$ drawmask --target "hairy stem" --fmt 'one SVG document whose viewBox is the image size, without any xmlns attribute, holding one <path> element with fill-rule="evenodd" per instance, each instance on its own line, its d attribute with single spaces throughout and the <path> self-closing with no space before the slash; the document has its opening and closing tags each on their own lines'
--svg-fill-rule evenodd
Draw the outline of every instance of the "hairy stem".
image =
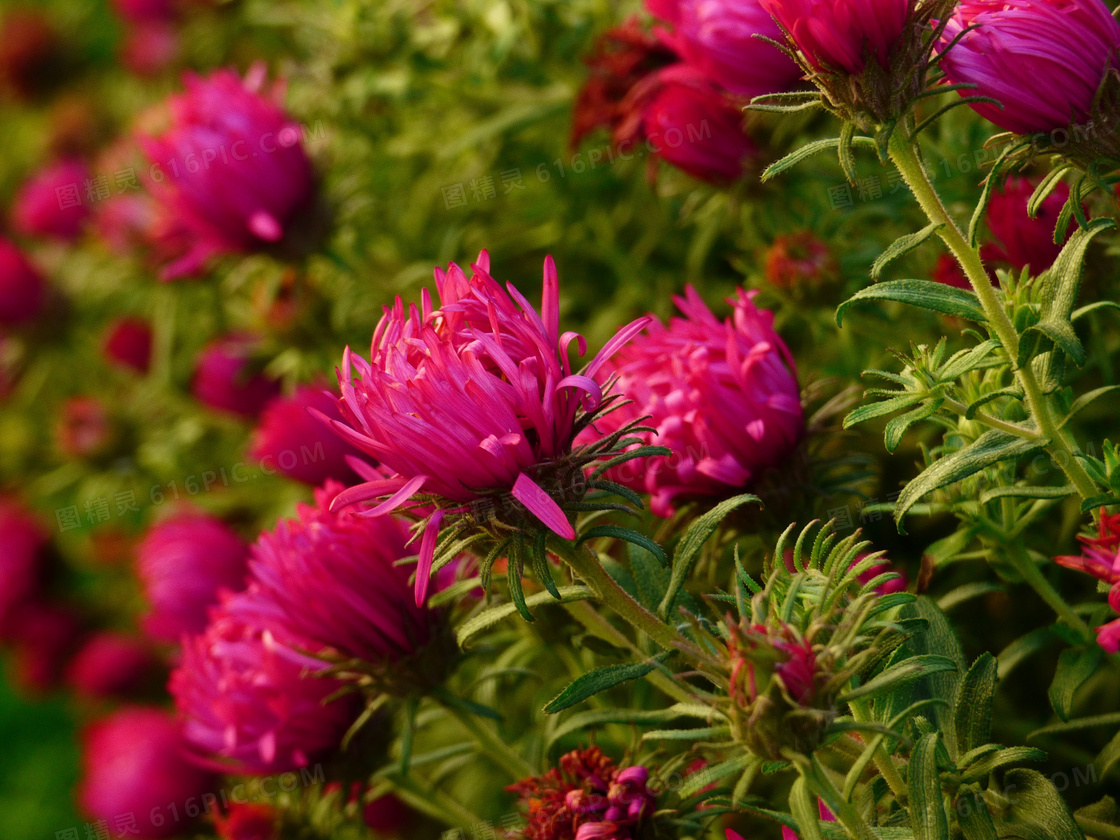
<svg viewBox="0 0 1120 840">
<path fill-rule="evenodd" d="M 1001 343 L 1013 366 L 1018 357 L 1019 336 L 987 274 L 978 251 L 972 247 L 944 206 L 919 159 L 914 141 L 905 131 L 894 132 L 889 145 L 890 157 L 930 221 L 942 225 L 938 233 L 961 266 L 979 300 L 991 329 Z M 1051 406 L 1030 363 L 1015 369 L 1015 375 L 1024 391 L 1026 408 L 1034 421 L 1047 451 L 1060 466 L 1083 499 L 1092 497 L 1098 492 L 1094 482 L 1074 453 L 1074 449 L 1052 414 Z"/>
</svg>

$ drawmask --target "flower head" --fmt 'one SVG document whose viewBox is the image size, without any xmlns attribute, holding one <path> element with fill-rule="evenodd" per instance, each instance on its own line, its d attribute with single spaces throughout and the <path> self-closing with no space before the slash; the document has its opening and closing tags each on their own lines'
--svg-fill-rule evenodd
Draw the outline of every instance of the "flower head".
<svg viewBox="0 0 1120 840">
<path fill-rule="evenodd" d="M 0 498 L 0 639 L 10 638 L 14 628 L 16 616 L 22 606 L 36 593 L 40 578 L 41 552 L 48 539 L 47 534 L 38 520 L 19 503 L 13 500 Z"/>
<path fill-rule="evenodd" d="M 78 237 L 89 214 L 82 192 L 90 174 L 85 164 L 76 159 L 65 159 L 45 167 L 22 186 L 15 197 L 12 209 L 12 225 L 17 232 L 29 237 L 44 236 L 70 241 Z"/>
<path fill-rule="evenodd" d="M 651 817 L 657 797 L 646 787 L 650 771 L 641 765 L 620 768 L 597 747 L 575 750 L 560 757 L 559 765 L 541 776 L 525 779 L 507 788 L 519 795 L 528 812 L 528 824 L 523 833 L 524 840 L 627 840 L 638 837 L 640 828 Z"/>
<path fill-rule="evenodd" d="M 273 840 L 279 836 L 277 810 L 268 805 L 233 803 L 225 816 L 215 815 L 215 824 L 220 840 Z"/>
<path fill-rule="evenodd" d="M 66 456 L 72 458 L 85 458 L 104 453 L 113 441 L 115 434 L 110 415 L 103 401 L 93 396 L 81 395 L 69 398 L 63 403 L 55 430 L 55 437 L 59 450 Z"/>
<path fill-rule="evenodd" d="M 29 261 L 19 248 L 6 239 L 0 238 L 0 326 L 15 326 L 25 324 L 37 318 L 46 304 L 47 292 L 46 282 L 41 274 Z"/>
<path fill-rule="evenodd" d="M 67 663 L 80 641 L 81 629 L 79 618 L 70 606 L 41 600 L 33 600 L 21 607 L 15 617 L 13 630 L 14 682 L 28 692 L 42 693 L 56 688 L 62 680 Z"/>
<path fill-rule="evenodd" d="M 643 433 L 647 444 L 669 447 L 672 455 L 647 457 L 612 469 L 611 479 L 652 496 L 651 509 L 660 516 L 671 516 L 678 499 L 694 496 L 731 496 L 789 455 L 805 432 L 795 365 L 784 343 L 772 328 L 773 315 L 753 305 L 754 292 L 741 291 L 730 302 L 734 307 L 734 315 L 721 324 L 691 286 L 683 296 L 674 299 L 684 317 L 672 317 L 666 326 L 655 320 L 605 367 L 607 372 L 617 377 L 616 391 L 631 402 L 595 421 L 596 431 L 612 430 L 643 417 L 655 431 Z"/>
<path fill-rule="evenodd" d="M 961 95 L 994 97 L 1001 105 L 978 101 L 971 107 L 998 127 L 1020 134 L 1061 130 L 1091 121 L 1095 99 L 1106 78 L 1120 71 L 1120 26 L 1102 0 L 966 0 L 957 5 L 940 38 L 943 47 L 960 38 L 940 59 L 948 81 L 976 85 Z"/>
<path fill-rule="evenodd" d="M 146 374 L 150 366 L 153 336 L 150 324 L 145 320 L 137 318 L 122 318 L 113 322 L 107 329 L 104 335 L 102 347 L 104 356 L 112 363 L 141 374 Z"/>
<path fill-rule="evenodd" d="M 141 640 L 130 635 L 109 631 L 105 631 L 92 636 L 86 641 L 67 665 L 65 682 L 81 696 L 95 698 L 126 695 L 140 687 L 148 676 L 155 670 L 156 660 L 152 650 Z"/>
<path fill-rule="evenodd" d="M 297 518 L 280 522 L 272 531 L 263 533 L 252 548 L 249 566 L 253 596 L 239 605 L 246 616 L 256 612 L 258 624 L 282 635 L 308 639 L 315 649 L 328 648 L 375 665 L 388 665 L 413 655 L 434 637 L 435 615 L 427 607 L 414 605 L 408 581 L 409 569 L 396 563 L 413 552 L 405 547 L 410 538 L 407 525 L 393 516 L 363 517 L 353 510 L 329 511 L 330 502 L 344 488 L 336 482 L 329 482 L 315 493 L 316 505 L 298 505 Z"/>
<path fill-rule="evenodd" d="M 1028 202 L 1038 182 L 1012 175 L 1002 187 L 993 191 L 986 209 L 986 221 L 994 240 L 981 248 L 981 255 L 987 263 L 1006 264 L 1017 270 L 1029 267 L 1033 276 L 1037 276 L 1050 268 L 1062 249 L 1062 245 L 1053 241 L 1053 233 L 1060 214 L 1070 195 L 1069 185 L 1062 182 L 1044 199 L 1033 218 L 1028 215 Z M 1065 236 L 1067 241 L 1072 231 Z"/>
<path fill-rule="evenodd" d="M 111 821 L 121 814 L 134 814 L 138 838 L 160 838 L 180 834 L 184 825 L 170 815 L 184 813 L 187 802 L 209 791 L 215 780 L 211 773 L 189 762 L 184 755 L 184 744 L 179 725 L 171 714 L 159 708 L 128 706 L 95 723 L 85 732 L 83 742 L 83 774 L 78 793 L 82 807 L 91 817 Z"/>
<path fill-rule="evenodd" d="M 182 512 L 152 526 L 139 547 L 137 570 L 151 608 L 143 627 L 152 638 L 176 643 L 184 633 L 199 633 L 206 625 L 209 608 L 218 602 L 221 589 L 241 590 L 244 586 L 248 548 L 238 535 L 217 518 L 199 512 Z"/>
<path fill-rule="evenodd" d="M 1120 514 L 1108 514 L 1102 509 L 1099 516 L 1097 537 L 1078 536 L 1078 540 L 1083 544 L 1082 554 L 1074 556 L 1059 556 L 1054 558 L 1055 562 L 1068 568 L 1089 574 L 1112 586 L 1120 584 Z"/>
<path fill-rule="evenodd" d="M 185 739 L 199 761 L 231 772 L 254 774 L 280 772 L 307 765 L 315 757 L 337 747 L 344 733 L 357 717 L 354 694 L 329 702 L 324 702 L 342 687 L 340 681 L 319 675 L 328 667 L 324 661 L 302 652 L 314 647 L 313 642 L 260 627 L 259 608 L 253 588 L 241 593 L 227 594 L 204 632 L 184 641 L 181 662 L 172 674 L 168 687 L 184 720 Z"/>
<path fill-rule="evenodd" d="M 768 281 L 779 288 L 795 288 L 801 285 L 817 285 L 833 277 L 839 268 L 830 247 L 808 230 L 796 233 L 777 237 L 767 252 L 765 258 L 765 274 Z"/>
<path fill-rule="evenodd" d="M 891 54 L 900 39 L 907 21 L 909 0 L 760 0 L 761 4 L 792 37 L 799 51 L 814 69 L 840 70 L 852 75 L 861 75 L 868 61 L 875 61 L 884 69 L 888 69 Z"/>
<path fill-rule="evenodd" d="M 256 65 L 243 80 L 232 70 L 219 70 L 204 79 L 190 74 L 185 79 L 185 92 L 169 100 L 170 126 L 157 136 L 142 136 L 141 143 L 153 166 L 171 168 L 151 185 L 155 197 L 175 214 L 195 238 L 191 251 L 164 269 L 165 280 L 190 274 L 214 255 L 260 249 L 283 240 L 297 214 L 308 206 L 314 194 L 312 166 L 301 144 L 301 128 L 280 108 L 280 88 L 269 94 L 262 93 L 266 71 L 263 65 Z"/>
<path fill-rule="evenodd" d="M 250 452 L 252 458 L 292 479 L 316 486 L 331 478 L 349 484 L 356 483 L 360 480 L 345 458 L 358 455 L 358 450 L 344 441 L 310 412 L 312 408 L 331 419 L 342 420 L 337 399 L 320 387 L 305 385 L 298 388 L 291 397 L 276 397 L 265 408 L 253 437 Z"/>
<path fill-rule="evenodd" d="M 197 358 L 191 389 L 198 400 L 209 407 L 246 418 L 255 417 L 281 391 L 279 382 L 253 370 L 254 339 L 247 334 L 233 333 L 217 339 L 206 346 Z"/>
<path fill-rule="evenodd" d="M 503 500 L 503 527 L 530 531 L 541 526 L 568 540 L 576 536 L 563 504 L 583 498 L 582 465 L 598 456 L 573 457 L 573 440 L 602 404 L 603 394 L 595 376 L 602 363 L 646 323 L 643 318 L 620 331 L 582 373 L 573 373 L 568 349 L 574 341 L 582 354 L 586 343 L 576 333 L 560 333 L 558 277 L 551 257 L 545 260 L 542 307 L 539 314 L 512 284 L 503 289 L 489 274 L 489 257 L 484 251 L 469 278 L 456 264 L 435 273 L 439 308 L 425 289 L 420 305 L 406 308 L 400 298 L 385 313 L 374 333 L 369 362 L 346 350 L 339 378 L 343 422 L 324 417 L 346 441 L 379 461 L 392 477 L 352 487 L 335 498 L 334 506 L 389 497 L 366 515 L 379 515 L 400 507 L 418 493 L 434 506 L 421 542 L 416 584 L 417 603 L 424 602 L 439 527 L 446 516 L 471 516 L 471 502 Z"/>
<path fill-rule="evenodd" d="M 760 0 L 647 0 L 646 4 L 651 13 L 674 26 L 672 43 L 688 63 L 727 91 L 748 99 L 765 94 L 786 91 L 797 85 L 803 75 L 796 63 L 758 36 L 780 41 L 782 32 Z"/>
</svg>

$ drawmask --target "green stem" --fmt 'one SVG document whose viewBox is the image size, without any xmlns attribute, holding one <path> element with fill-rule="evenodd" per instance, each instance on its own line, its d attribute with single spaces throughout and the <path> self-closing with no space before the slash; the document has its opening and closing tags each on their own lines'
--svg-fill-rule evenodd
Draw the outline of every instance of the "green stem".
<svg viewBox="0 0 1120 840">
<path fill-rule="evenodd" d="M 1029 555 L 1020 541 L 1010 546 L 1009 556 L 1016 569 L 1023 578 L 1034 590 L 1054 611 L 1062 619 L 1087 639 L 1095 638 L 1095 634 L 1088 624 L 1081 618 L 1052 585 Z"/>
<path fill-rule="evenodd" d="M 536 775 L 537 769 L 505 742 L 496 731 L 491 728 L 487 722 L 451 704 L 443 703 L 443 707 L 454 716 L 482 750 L 484 754 L 504 769 L 516 781 Z"/>
<path fill-rule="evenodd" d="M 1003 421 L 978 411 L 972 418 L 978 422 L 990 428 L 999 430 L 1018 437 L 1031 440 L 1037 440 L 1037 433 L 1018 424 Z M 944 398 L 944 405 L 963 417 L 967 412 L 967 408 L 964 404 L 950 398 Z"/>
<path fill-rule="evenodd" d="M 1091 818 L 1075 815 L 1075 819 L 1079 827 L 1088 835 L 1101 840 L 1120 840 L 1120 828 L 1114 827 Z"/>
<path fill-rule="evenodd" d="M 647 654 L 586 601 L 576 601 L 565 604 L 569 613 L 586 628 L 612 644 L 627 648 L 640 658 Z M 656 669 L 646 676 L 652 684 L 677 701 L 690 704 L 697 702 L 697 696 L 692 693 L 682 684 L 659 669 Z"/>
<path fill-rule="evenodd" d="M 1019 349 L 1019 336 L 987 274 L 977 249 L 971 246 L 945 207 L 933 186 L 918 156 L 914 140 L 904 130 L 896 130 L 889 143 L 890 157 L 930 221 L 941 226 L 938 233 L 960 264 L 980 302 L 991 329 L 1003 346 L 1011 363 L 1015 367 Z M 1063 470 L 1084 500 L 1098 494 L 1097 488 L 1088 473 L 1075 455 L 1068 439 L 1051 413 L 1051 407 L 1029 362 L 1015 369 L 1015 374 L 1024 391 L 1026 408 L 1036 424 L 1046 449 Z"/>
<path fill-rule="evenodd" d="M 679 650 L 697 667 L 704 667 L 699 649 L 675 628 L 664 622 L 634 599 L 613 579 L 587 547 L 576 546 L 558 539 L 552 547 L 572 569 L 594 592 L 599 601 L 607 605 L 632 626 L 645 634 L 663 648 L 670 650 Z"/>
<path fill-rule="evenodd" d="M 908 788 L 890 757 L 881 750 L 881 746 L 885 739 L 880 737 L 874 740 L 872 757 L 876 768 L 887 783 L 896 800 L 902 805 L 908 800 Z M 872 722 L 871 716 L 865 703 L 859 700 L 848 703 L 856 722 L 865 723 Z"/>
<path fill-rule="evenodd" d="M 422 786 L 413 777 L 395 776 L 388 778 L 398 797 L 420 812 L 449 826 L 467 828 L 482 823 L 481 818 L 449 796 L 434 788 Z"/>
</svg>

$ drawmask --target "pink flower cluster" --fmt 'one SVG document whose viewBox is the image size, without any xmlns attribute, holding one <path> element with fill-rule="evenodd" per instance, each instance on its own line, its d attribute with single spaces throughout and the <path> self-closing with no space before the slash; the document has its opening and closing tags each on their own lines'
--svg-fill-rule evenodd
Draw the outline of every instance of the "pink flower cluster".
<svg viewBox="0 0 1120 840">
<path fill-rule="evenodd" d="M 762 94 L 784 91 L 798 84 L 802 71 L 772 45 L 754 36 L 781 37 L 779 29 L 757 0 L 648 0 L 647 9 L 664 24 L 648 34 L 636 18 L 605 34 L 588 62 L 592 72 L 576 103 L 573 120 L 573 144 L 597 126 L 610 128 L 616 146 L 622 153 L 643 143 L 654 155 L 700 179 L 721 183 L 741 178 L 745 160 L 757 156 L 759 150 L 744 129 L 741 102 Z"/>
<path fill-rule="evenodd" d="M 1108 603 L 1114 612 L 1120 613 L 1120 514 L 1108 514 L 1102 509 L 1099 514 L 1098 533 L 1096 537 L 1078 537 L 1084 548 L 1081 555 L 1054 557 L 1055 562 L 1068 568 L 1091 575 L 1109 586 Z M 1099 645 L 1110 653 L 1120 652 L 1120 617 L 1097 628 Z"/>
<path fill-rule="evenodd" d="M 645 443 L 669 448 L 673 454 L 634 460 L 611 470 L 611 478 L 629 487 L 650 493 L 652 510 L 660 516 L 671 517 L 679 498 L 732 496 L 789 455 L 805 432 L 795 365 L 784 343 L 772 327 L 773 315 L 754 306 L 755 293 L 741 290 L 729 301 L 734 308 L 732 317 L 720 323 L 693 288 L 688 287 L 683 297 L 673 298 L 684 317 L 672 317 L 665 326 L 654 319 L 643 334 L 620 351 L 604 370 L 616 379 L 616 391 L 629 402 L 595 422 L 595 431 L 606 434 L 642 417 L 655 431 L 643 433 Z"/>
<path fill-rule="evenodd" d="M 861 75 L 869 60 L 875 60 L 884 70 L 888 69 L 890 56 L 904 29 L 910 10 L 911 0 L 760 0 L 762 7 L 790 34 L 807 63 L 817 71 L 839 71 L 854 75 Z"/>
</svg>

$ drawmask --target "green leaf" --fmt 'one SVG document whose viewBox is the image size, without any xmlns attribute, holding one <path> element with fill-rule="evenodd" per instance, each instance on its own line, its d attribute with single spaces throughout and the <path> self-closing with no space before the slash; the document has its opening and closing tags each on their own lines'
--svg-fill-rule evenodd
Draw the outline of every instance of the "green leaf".
<svg viewBox="0 0 1120 840">
<path fill-rule="evenodd" d="M 1057 500 L 1066 498 L 1077 493 L 1077 489 L 1073 485 L 1049 486 L 1012 485 L 993 488 L 982 492 L 980 496 L 981 504 L 1004 498 L 1023 498 L 1041 500 Z"/>
<path fill-rule="evenodd" d="M 671 650 L 660 654 L 651 662 L 615 665 L 597 668 L 578 677 L 544 707 L 545 713 L 552 714 L 571 707 L 602 691 L 606 690 L 622 683 L 643 677 L 655 669 L 659 662 L 671 655 Z"/>
<path fill-rule="evenodd" d="M 841 325 L 843 314 L 849 307 L 859 302 L 874 300 L 899 302 L 946 314 L 955 315 L 982 323 L 987 320 L 978 298 L 973 292 L 956 288 L 932 281 L 912 279 L 901 279 L 876 284 L 862 289 L 838 307 L 836 313 L 837 326 Z"/>
<path fill-rule="evenodd" d="M 761 179 L 764 183 L 805 160 L 811 157 L 840 145 L 840 138 L 827 138 L 810 142 L 772 164 L 762 173 Z M 874 142 L 871 138 L 860 136 L 851 138 L 852 145 L 875 147 Z"/>
<path fill-rule="evenodd" d="M 1094 761 L 1094 766 L 1102 778 L 1105 777 L 1120 758 L 1120 733 L 1119 731 L 1101 751 Z"/>
<path fill-rule="evenodd" d="M 958 665 L 954 660 L 944 656 L 933 654 L 924 654 L 911 657 L 895 664 L 857 688 L 843 694 L 838 699 L 842 702 L 849 702 L 856 699 L 873 697 L 890 692 L 903 685 L 923 677 L 938 673 L 958 670 Z"/>
<path fill-rule="evenodd" d="M 920 246 L 944 226 L 944 223 L 936 223 L 927 226 L 918 232 L 905 235 L 896 240 L 876 259 L 871 268 L 870 274 L 873 279 L 879 280 L 884 269 L 892 262 Z"/>
<path fill-rule="evenodd" d="M 990 748 L 986 751 L 980 750 L 983 754 L 973 760 L 968 760 L 968 756 L 962 757 L 960 771 L 965 781 L 975 781 L 988 776 L 993 772 L 1002 767 L 1013 764 L 1020 764 L 1027 761 L 1038 762 L 1046 760 L 1047 754 L 1041 750 L 1029 747 L 1013 747 L 1000 749 L 994 745 L 985 745 Z"/>
<path fill-rule="evenodd" d="M 679 796 L 683 799 L 693 795 L 709 785 L 727 776 L 744 769 L 757 760 L 753 755 L 745 754 L 719 763 L 705 767 L 689 776 L 678 792 Z"/>
<path fill-rule="evenodd" d="M 1086 358 L 1085 350 L 1069 321 L 1051 320 L 1044 320 L 1024 331 L 1024 336 L 1036 332 L 1048 339 L 1070 357 L 1079 367 L 1084 365 Z M 1023 342 L 1020 346 L 1020 350 L 1018 362 L 1020 366 L 1026 365 L 1034 353 L 1031 342 Z"/>
<path fill-rule="evenodd" d="M 1077 825 L 1067 805 L 1055 787 L 1046 777 L 1034 770 L 1020 768 L 1007 771 L 1003 781 L 1003 792 L 1011 794 L 1012 805 L 1007 810 L 992 815 L 999 837 L 1016 837 L 1025 840 L 1085 840 L 1085 836 Z"/>
<path fill-rule="evenodd" d="M 927 622 L 925 631 L 909 640 L 908 644 L 916 653 L 941 655 L 953 661 L 957 666 L 955 670 L 936 673 L 922 679 L 915 687 L 925 689 L 922 696 L 943 701 L 944 705 L 935 705 L 932 711 L 934 721 L 943 734 L 945 742 L 951 756 L 956 755 L 955 734 L 952 718 L 960 681 L 967 668 L 967 663 L 957 637 L 944 613 L 933 600 L 926 596 L 921 596 L 913 604 L 902 609 L 902 615 L 907 618 L 919 618 Z"/>
<path fill-rule="evenodd" d="M 990 653 L 984 652 L 974 663 L 960 683 L 954 715 L 957 751 L 964 752 L 988 743 L 990 739 L 993 697 L 997 680 L 997 662 Z"/>
<path fill-rule="evenodd" d="M 475 636 L 518 612 L 516 607 L 512 602 L 487 609 L 463 623 L 457 630 L 456 637 L 460 647 L 465 648 L 467 642 Z M 560 598 L 556 599 L 548 592 L 535 593 L 525 598 L 525 604 L 530 607 L 551 603 L 564 603 L 592 598 L 594 593 L 587 587 L 579 585 L 561 587 L 559 590 Z"/>
<path fill-rule="evenodd" d="M 843 428 L 848 429 L 858 424 L 890 414 L 896 411 L 908 408 L 922 401 L 926 397 L 920 394 L 905 393 L 886 400 L 858 407 L 848 414 L 843 423 Z"/>
<path fill-rule="evenodd" d="M 660 563 L 665 566 L 669 566 L 669 559 L 665 552 L 659 544 L 645 535 L 633 530 L 613 525 L 601 525 L 589 529 L 579 536 L 578 544 L 590 539 L 605 537 L 621 540 L 641 547 L 657 558 Z"/>
<path fill-rule="evenodd" d="M 923 497 L 936 490 L 964 479 L 988 467 L 1005 460 L 1014 459 L 1030 454 L 1042 448 L 1042 440 L 1029 440 L 998 430 L 988 430 L 966 447 L 936 461 L 904 488 L 896 503 L 894 514 L 900 533 L 905 533 L 901 523 L 908 510 Z"/>
<path fill-rule="evenodd" d="M 1117 226 L 1113 219 L 1099 218 L 1089 223 L 1087 227 L 1076 230 L 1065 245 L 1052 266 L 1045 274 L 1040 293 L 1042 304 L 1041 321 L 1069 324 L 1079 292 L 1085 255 L 1093 238 L 1102 232 Z"/>
<path fill-rule="evenodd" d="M 855 135 L 855 126 L 853 122 L 845 121 L 842 126 L 838 146 L 838 160 L 841 169 L 850 184 L 856 184 L 856 169 L 853 151 L 853 143 Z"/>
<path fill-rule="evenodd" d="M 910 821 L 916 840 L 950 840 L 948 818 L 945 811 L 936 758 L 939 733 L 933 732 L 921 737 L 913 748 L 908 767 L 908 784 Z"/>
<path fill-rule="evenodd" d="M 1060 654 L 1054 677 L 1048 692 L 1051 705 L 1061 720 L 1069 721 L 1074 695 L 1078 688 L 1092 676 L 1103 658 L 1103 651 L 1097 644 L 1088 647 L 1079 649 L 1075 648 L 1066 649 Z"/>
<path fill-rule="evenodd" d="M 884 442 L 886 450 L 890 453 L 894 453 L 900 444 L 907 430 L 915 424 L 929 418 L 938 412 L 944 400 L 936 397 L 925 404 L 891 420 L 886 426 L 884 434 Z"/>
<path fill-rule="evenodd" d="M 965 840 L 999 840 L 992 818 L 983 800 L 971 790 L 957 801 L 956 811 Z"/>
<path fill-rule="evenodd" d="M 1096 400 L 1101 397 L 1114 392 L 1120 389 L 1120 385 L 1108 385 L 1093 390 L 1086 393 L 1075 399 L 1070 408 L 1063 423 L 1063 425 Z"/>
<path fill-rule="evenodd" d="M 799 776 L 792 785 L 789 797 L 790 810 L 798 825 L 798 835 L 803 840 L 822 840 L 819 822 L 819 812 L 816 799 L 811 793 L 804 776 Z"/>
<path fill-rule="evenodd" d="M 669 586 L 659 606 L 658 611 L 662 618 L 667 618 L 670 608 L 687 579 L 695 560 L 704 544 L 715 531 L 726 516 L 736 509 L 748 503 L 761 503 L 759 497 L 752 494 L 743 494 L 726 500 L 692 522 L 678 544 L 673 559 L 672 575 Z"/>
<path fill-rule="evenodd" d="M 548 734 L 545 749 L 550 749 L 555 742 L 566 735 L 579 730 L 613 724 L 623 724 L 630 726 L 637 724 L 659 724 L 668 723 L 680 715 L 671 708 L 656 710 L 615 709 L 599 709 L 580 712 L 567 717 Z"/>
</svg>

